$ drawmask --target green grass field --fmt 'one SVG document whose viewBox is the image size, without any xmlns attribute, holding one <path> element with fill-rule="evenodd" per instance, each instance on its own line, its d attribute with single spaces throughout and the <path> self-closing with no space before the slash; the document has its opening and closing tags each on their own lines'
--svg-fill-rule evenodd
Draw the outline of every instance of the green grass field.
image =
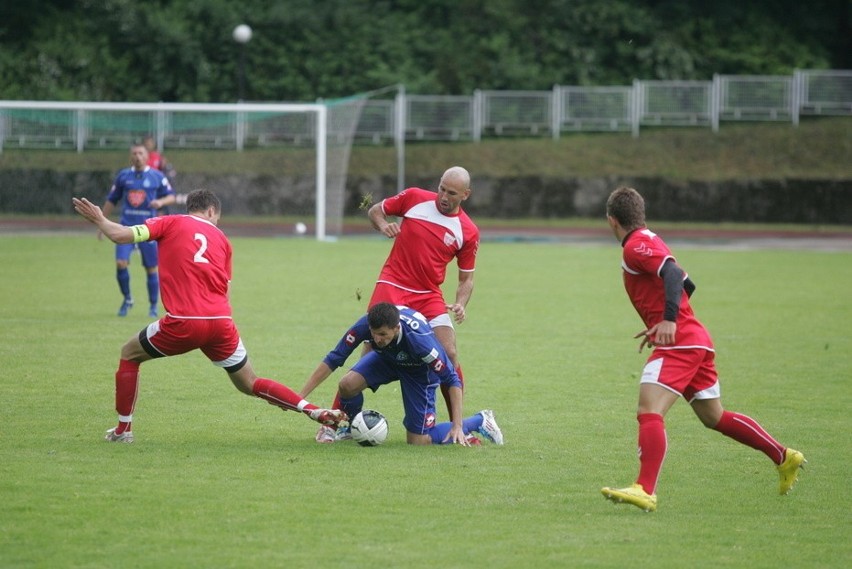
<svg viewBox="0 0 852 569">
<path fill-rule="evenodd" d="M 387 414 L 392 430 L 385 446 L 316 445 L 313 422 L 237 393 L 224 374 L 198 353 L 147 363 L 142 368 L 133 445 L 108 445 L 100 437 L 114 422 L 113 377 L 121 344 L 147 324 L 143 273 L 136 257 L 131 268 L 137 307 L 126 320 L 115 317 L 119 302 L 110 245 L 87 236 L 0 236 L 0 362 L 0 567 L 149 567 L 510 568 L 543 567 L 767 568 L 774 567 L 831 568 L 852 566 L 852 501 L 846 492 L 844 468 L 851 463 L 849 414 L 852 361 L 852 254 L 794 251 L 729 251 L 681 246 L 675 253 L 698 285 L 693 305 L 716 339 L 725 407 L 751 415 L 780 440 L 804 452 L 810 463 L 790 496 L 778 496 L 775 466 L 763 455 L 702 427 L 682 401 L 668 415 L 669 450 L 658 489 L 659 510 L 652 514 L 605 502 L 598 489 L 632 482 L 637 469 L 635 412 L 638 375 L 645 359 L 632 335 L 643 328 L 621 287 L 619 246 L 511 243 L 483 243 L 468 321 L 457 329 L 467 383 L 466 412 L 493 407 L 506 437 L 506 446 L 412 448 L 405 445 L 398 389 L 388 387 L 367 396 L 367 405 Z M 257 372 L 298 388 L 351 322 L 361 315 L 389 243 L 376 237 L 322 244 L 308 239 L 235 238 L 234 315 Z M 339 371 L 311 397 L 318 404 L 329 404 Z"/>
</svg>

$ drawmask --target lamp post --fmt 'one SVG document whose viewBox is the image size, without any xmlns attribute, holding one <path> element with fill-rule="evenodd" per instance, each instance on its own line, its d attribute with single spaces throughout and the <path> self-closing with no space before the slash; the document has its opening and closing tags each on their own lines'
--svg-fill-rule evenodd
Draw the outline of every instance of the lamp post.
<svg viewBox="0 0 852 569">
<path fill-rule="evenodd" d="M 252 28 L 245 24 L 240 24 L 235 27 L 232 34 L 233 38 L 240 46 L 238 69 L 238 100 L 242 102 L 245 98 L 245 62 L 246 44 L 251 40 L 252 34 Z"/>
</svg>

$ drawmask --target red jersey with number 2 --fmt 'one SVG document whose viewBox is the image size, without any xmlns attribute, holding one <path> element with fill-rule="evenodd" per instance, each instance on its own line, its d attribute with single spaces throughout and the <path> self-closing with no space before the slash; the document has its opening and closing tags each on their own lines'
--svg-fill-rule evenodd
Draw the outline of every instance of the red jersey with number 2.
<svg viewBox="0 0 852 569">
<path fill-rule="evenodd" d="M 665 308 L 665 290 L 660 271 L 667 260 L 675 258 L 666 244 L 654 233 L 646 228 L 632 231 L 624 240 L 622 265 L 624 282 L 628 297 L 645 324 L 649 328 L 662 321 Z M 677 321 L 677 329 L 674 346 L 658 346 L 656 350 L 667 349 L 701 348 L 713 350 L 712 340 L 708 332 L 695 316 L 689 302 L 689 296 L 683 291 Z"/>
<path fill-rule="evenodd" d="M 447 264 L 455 257 L 460 271 L 474 271 L 479 242 L 479 229 L 462 209 L 455 215 L 445 215 L 439 211 L 436 204 L 437 194 L 420 188 L 409 188 L 394 196 L 383 200 L 382 209 L 385 215 L 403 217 L 401 233 L 396 237 L 391 251 L 381 272 L 378 280 L 416 293 L 435 292 L 440 293 L 440 286 L 445 280 Z"/>
<path fill-rule="evenodd" d="M 148 219 L 145 223 L 150 232 L 150 239 L 158 242 L 160 261 L 159 269 L 162 300 L 168 314 L 177 318 L 230 318 L 232 314 L 228 296 L 229 283 L 232 276 L 232 247 L 226 236 L 215 224 L 202 218 L 190 215 L 171 215 Z"/>
</svg>

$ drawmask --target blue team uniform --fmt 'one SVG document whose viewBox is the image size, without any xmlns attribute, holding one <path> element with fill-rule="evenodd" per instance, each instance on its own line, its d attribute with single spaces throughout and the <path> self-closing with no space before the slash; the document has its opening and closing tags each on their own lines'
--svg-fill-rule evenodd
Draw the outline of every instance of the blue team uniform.
<svg viewBox="0 0 852 569">
<path fill-rule="evenodd" d="M 446 353 L 423 315 L 409 308 L 400 307 L 400 334 L 396 341 L 383 348 L 377 347 L 372 339 L 366 315 L 360 318 L 341 339 L 336 346 L 323 360 L 333 371 L 341 366 L 357 347 L 366 342 L 371 343 L 372 351 L 362 357 L 352 368 L 364 377 L 370 389 L 375 392 L 380 386 L 400 380 L 405 415 L 403 423 L 407 431 L 417 434 L 427 434 L 435 426 L 436 420 L 435 396 L 437 385 L 444 384 L 461 388 L 462 384 Z"/>
<path fill-rule="evenodd" d="M 160 171 L 146 166 L 142 172 L 130 167 L 121 170 L 116 177 L 106 200 L 116 205 L 124 199 L 123 209 L 120 221 L 121 225 L 130 226 L 144 224 L 145 220 L 157 216 L 157 210 L 150 207 L 150 201 L 175 194 L 168 180 Z M 158 266 L 157 245 L 155 241 L 137 243 L 142 257 L 144 267 Z M 116 245 L 116 260 L 128 260 L 135 245 L 131 244 Z"/>
</svg>

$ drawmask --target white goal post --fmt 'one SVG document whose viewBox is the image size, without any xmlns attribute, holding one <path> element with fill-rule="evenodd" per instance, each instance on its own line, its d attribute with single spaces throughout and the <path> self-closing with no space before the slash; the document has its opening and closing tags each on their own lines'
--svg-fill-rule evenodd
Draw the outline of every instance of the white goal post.
<svg viewBox="0 0 852 569">
<path fill-rule="evenodd" d="M 229 149 L 239 151 L 249 148 L 314 148 L 310 162 L 315 160 L 315 233 L 318 240 L 329 238 L 329 220 L 333 236 L 341 233 L 345 186 L 350 148 L 364 98 L 352 97 L 351 110 L 340 110 L 350 102 L 333 105 L 290 103 L 271 104 L 117 103 L 38 101 L 0 101 L 0 153 L 4 147 L 74 149 L 81 153 L 89 149 L 126 148 L 145 134 L 153 134 L 162 150 L 167 153 L 176 147 Z M 333 119 L 333 132 L 329 131 L 330 115 Z"/>
</svg>

